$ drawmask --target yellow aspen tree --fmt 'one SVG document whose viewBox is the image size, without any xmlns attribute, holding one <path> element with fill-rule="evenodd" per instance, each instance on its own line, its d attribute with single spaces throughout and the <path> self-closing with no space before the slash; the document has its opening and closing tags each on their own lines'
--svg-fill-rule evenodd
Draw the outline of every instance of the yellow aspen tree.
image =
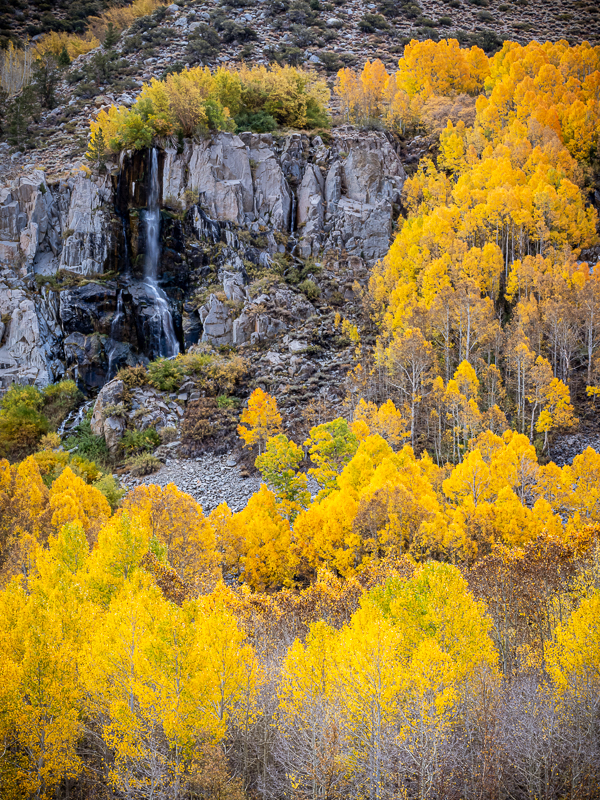
<svg viewBox="0 0 600 800">
<path fill-rule="evenodd" d="M 378 408 L 375 403 L 367 403 L 361 398 L 354 412 L 354 422 L 363 421 L 371 434 L 377 434 L 381 436 L 393 446 L 399 446 L 408 436 L 405 419 L 401 411 L 397 409 L 392 400 L 388 400 Z"/>
<path fill-rule="evenodd" d="M 378 58 L 371 63 L 368 59 L 363 68 L 360 78 L 362 90 L 363 113 L 367 119 L 378 117 L 382 114 L 382 102 L 384 95 L 386 86 L 389 76 L 383 64 Z"/>
<path fill-rule="evenodd" d="M 455 504 L 459 504 L 467 497 L 472 499 L 474 506 L 483 501 L 487 501 L 492 495 L 490 468 L 488 464 L 484 461 L 479 450 L 475 449 L 468 453 L 462 462 L 453 469 L 450 476 L 443 483 L 443 490 L 447 497 Z"/>
<path fill-rule="evenodd" d="M 336 82 L 334 88 L 334 92 L 341 100 L 344 111 L 344 115 L 349 123 L 356 121 L 361 97 L 361 85 L 358 77 L 350 68 L 343 68 L 337 74 Z"/>
<path fill-rule="evenodd" d="M 249 398 L 248 405 L 242 412 L 240 419 L 241 423 L 238 427 L 238 433 L 244 442 L 244 446 L 252 447 L 257 444 L 260 456 L 269 438 L 281 431 L 282 421 L 281 416 L 277 408 L 276 399 L 261 389 L 257 387 Z"/>
<path fill-rule="evenodd" d="M 348 770 L 361 785 L 362 791 L 373 800 L 378 800 L 386 796 L 384 757 L 387 734 L 397 715 L 397 706 L 401 677 L 399 673 L 396 653 L 400 633 L 374 603 L 365 603 L 353 616 L 351 622 L 336 636 L 334 653 L 336 672 L 336 701 L 340 709 L 348 745 Z"/>
<path fill-rule="evenodd" d="M 51 522 L 55 529 L 59 529 L 67 522 L 80 523 L 92 543 L 96 538 L 98 530 L 111 515 L 111 508 L 104 495 L 96 488 L 87 484 L 67 466 L 52 484 L 49 494 L 49 503 L 52 514 Z"/>
<path fill-rule="evenodd" d="M 181 608 L 167 601 L 148 576 L 139 571 L 131 576 L 111 602 L 102 623 L 93 630 L 82 660 L 87 690 L 103 720 L 102 738 L 113 757 L 108 763 L 108 782 L 118 791 L 142 792 L 160 789 L 176 800 L 188 795 L 186 776 L 195 755 L 195 745 L 205 737 L 218 742 L 226 735 L 230 723 L 246 693 L 249 671 L 256 672 L 253 654 L 232 617 L 220 606 L 207 607 L 198 603 L 187 603 Z"/>
<path fill-rule="evenodd" d="M 279 703 L 277 717 L 279 729 L 289 744 L 289 757 L 286 764 L 290 786 L 297 796 L 309 798 L 320 796 L 337 796 L 344 789 L 346 764 L 343 749 L 343 741 L 339 708 L 335 700 L 336 674 L 334 656 L 335 631 L 323 622 L 312 623 L 305 644 L 297 638 L 289 649 L 283 663 L 281 680 L 278 692 Z"/>
<path fill-rule="evenodd" d="M 274 491 L 276 495 L 281 508 L 281 513 L 293 522 L 299 511 L 307 506 L 310 501 L 310 493 L 307 489 L 307 476 L 298 470 L 298 466 L 304 458 L 304 451 L 282 433 L 269 439 L 267 443 L 265 452 L 257 457 L 255 465 L 259 470 L 270 489 Z"/>
<path fill-rule="evenodd" d="M 188 494 L 181 491 L 173 484 L 169 484 L 165 487 L 154 485 L 136 487 L 124 500 L 122 508 L 139 523 L 147 527 L 150 540 L 155 539 L 166 546 L 168 561 L 183 581 L 194 584 L 214 572 L 218 559 L 215 548 L 215 533 L 209 521 L 205 518 L 201 506 Z"/>
<path fill-rule="evenodd" d="M 106 603 L 122 588 L 125 583 L 140 567 L 141 561 L 148 551 L 151 539 L 149 528 L 135 517 L 131 517 L 127 512 L 118 512 L 104 524 L 99 533 L 97 544 L 93 551 L 89 561 L 86 578 L 90 593 L 95 602 Z"/>
<path fill-rule="evenodd" d="M 578 420 L 575 416 L 568 387 L 559 378 L 553 378 L 545 393 L 545 404 L 536 424 L 536 430 L 544 435 L 544 449 L 548 448 L 548 435 L 551 430 L 556 428 L 561 429 L 571 428 L 577 426 Z"/>
<path fill-rule="evenodd" d="M 338 418 L 330 422 L 322 424 L 311 429 L 309 437 L 303 445 L 308 448 L 311 461 L 314 465 L 308 472 L 318 483 L 323 488 L 319 496 L 323 497 L 335 487 L 337 477 L 344 467 L 352 458 L 358 449 L 358 439 L 345 419 Z"/>
<path fill-rule="evenodd" d="M 600 592 L 594 588 L 588 596 L 583 599 L 578 609 L 555 632 L 554 641 L 546 646 L 545 658 L 548 671 L 554 684 L 553 688 L 559 702 L 559 711 L 564 720 L 573 724 L 581 724 L 581 720 L 588 720 L 596 718 L 598 711 L 598 698 L 600 694 L 600 628 L 598 621 L 600 614 Z"/>
<path fill-rule="evenodd" d="M 231 525 L 237 532 L 242 551 L 239 558 L 239 565 L 244 581 L 253 588 L 260 591 L 293 584 L 295 569 L 295 557 L 291 547 L 291 531 L 289 521 L 282 516 L 275 495 L 263 484 L 258 492 L 251 497 L 246 507 L 232 518 Z"/>
<path fill-rule="evenodd" d="M 77 749 L 83 730 L 81 722 L 84 704 L 84 697 L 77 662 L 87 628 L 94 625 L 95 614 L 82 589 L 81 573 L 87 556 L 87 543 L 81 527 L 65 526 L 55 539 L 50 539 L 50 550 L 37 549 L 35 571 L 28 580 L 27 592 L 19 581 L 13 580 L 0 596 L 0 643 L 7 672 L 15 680 L 11 706 L 3 708 L 0 718 L 8 714 L 11 731 L 11 756 L 8 760 L 0 759 L 0 781 L 7 799 L 28 796 L 51 800 L 62 783 L 77 778 L 83 768 Z"/>
</svg>

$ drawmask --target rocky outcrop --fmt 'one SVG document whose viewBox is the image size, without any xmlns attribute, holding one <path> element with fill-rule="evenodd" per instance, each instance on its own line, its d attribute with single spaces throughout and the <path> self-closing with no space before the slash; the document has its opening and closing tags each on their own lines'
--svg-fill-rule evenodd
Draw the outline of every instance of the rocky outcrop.
<svg viewBox="0 0 600 800">
<path fill-rule="evenodd" d="M 199 313 L 204 329 L 202 340 L 219 344 L 229 344 L 232 340 L 232 334 L 233 322 L 228 308 L 214 295 L 210 295 L 206 305 L 201 307 Z"/>
<path fill-rule="evenodd" d="M 112 206 L 112 190 L 109 179 L 99 177 L 92 179 L 82 172 L 76 177 L 68 181 L 70 201 L 63 225 L 64 244 L 60 259 L 60 267 L 84 275 L 90 275 L 103 272 L 108 259 L 111 243 L 111 233 L 110 210 Z"/>
<path fill-rule="evenodd" d="M 253 297 L 249 294 L 249 274 L 269 272 L 280 253 L 287 254 L 276 269 L 306 274 L 305 260 L 355 259 L 364 270 L 386 253 L 405 175 L 398 155 L 385 134 L 344 127 L 333 131 L 327 139 L 298 132 L 281 137 L 265 134 L 221 132 L 176 148 L 169 145 L 157 155 L 162 204 L 157 282 L 150 287 L 145 275 L 148 154 L 144 151 L 127 152 L 103 175 L 89 175 L 80 170 L 50 186 L 41 170 L 29 171 L 0 190 L 0 263 L 7 267 L 0 305 L 0 386 L 16 379 L 41 385 L 65 375 L 73 377 L 85 392 L 95 392 L 123 366 L 158 357 L 165 349 L 157 314 L 169 317 L 178 344 L 187 348 L 200 341 L 241 346 L 285 334 L 316 311 L 299 289 L 275 285 Z M 80 276 L 79 285 L 38 290 L 32 279 L 35 273 L 52 275 L 60 269 Z M 352 283 L 342 287 L 331 281 L 322 287 L 323 297 L 339 303 L 354 298 Z M 94 275 L 118 270 L 118 280 L 94 279 Z M 201 304 L 194 299 L 206 287 L 208 298 Z M 322 291 L 310 281 L 306 294 Z"/>
<path fill-rule="evenodd" d="M 213 220 L 295 234 L 298 240 L 300 255 L 306 258 L 333 250 L 346 251 L 372 262 L 383 256 L 388 250 L 394 216 L 394 204 L 399 203 L 405 175 L 400 159 L 385 135 L 379 132 L 361 132 L 347 126 L 334 131 L 327 146 L 318 135 L 311 139 L 306 134 L 290 134 L 281 142 L 269 134 L 244 133 L 239 135 L 221 132 L 199 143 L 187 143 L 180 155 L 173 149 L 166 149 L 163 167 L 163 203 L 183 205 L 186 197 L 198 196 L 200 208 Z"/>
<path fill-rule="evenodd" d="M 100 391 L 94 404 L 91 420 L 91 428 L 93 433 L 104 437 L 112 455 L 116 454 L 126 428 L 125 414 L 135 419 L 135 427 L 140 430 L 145 430 L 151 427 L 158 431 L 164 428 L 177 428 L 183 415 L 183 410 L 177 402 L 165 401 L 165 397 L 158 391 L 149 387 L 131 389 L 126 400 L 125 384 L 120 380 L 110 380 Z"/>
<path fill-rule="evenodd" d="M 104 436 L 110 452 L 114 455 L 117 450 L 125 429 L 125 421 L 122 414 L 115 414 L 114 409 L 122 405 L 125 389 L 124 383 L 120 380 L 112 380 L 101 389 L 95 402 L 91 419 L 91 430 L 95 435 Z"/>
<path fill-rule="evenodd" d="M 43 171 L 35 170 L 23 175 L 0 190 L 0 265 L 9 267 L 23 275 L 35 272 L 50 274 L 61 268 L 85 275 L 103 272 L 111 246 L 110 206 L 112 193 L 108 178 L 92 177 L 80 172 L 63 182 L 48 186 Z"/>
<path fill-rule="evenodd" d="M 6 271 L 0 278 L 0 320 L 2 320 L 0 332 L 0 391 L 15 381 L 43 386 L 59 378 L 65 371 L 61 343 L 62 333 L 59 321 L 59 304 L 57 293 L 44 290 L 39 294 L 30 294 L 22 282 L 14 279 L 12 273 Z"/>
</svg>

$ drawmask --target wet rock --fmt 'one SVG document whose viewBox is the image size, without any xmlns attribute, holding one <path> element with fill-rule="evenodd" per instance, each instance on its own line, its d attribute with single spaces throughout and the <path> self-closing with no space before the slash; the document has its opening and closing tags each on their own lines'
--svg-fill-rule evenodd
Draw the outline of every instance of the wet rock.
<svg viewBox="0 0 600 800">
<path fill-rule="evenodd" d="M 65 353 L 66 365 L 70 374 L 82 390 L 88 394 L 100 388 L 105 384 L 108 374 L 108 359 L 104 347 L 102 337 L 98 334 L 85 335 L 79 332 L 75 332 L 66 337 L 63 344 Z"/>
</svg>

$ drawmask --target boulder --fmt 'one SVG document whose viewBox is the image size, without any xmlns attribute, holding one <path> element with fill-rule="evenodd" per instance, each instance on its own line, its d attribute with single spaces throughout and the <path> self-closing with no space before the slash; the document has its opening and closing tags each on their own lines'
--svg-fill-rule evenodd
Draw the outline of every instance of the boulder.
<svg viewBox="0 0 600 800">
<path fill-rule="evenodd" d="M 223 276 L 223 285 L 226 298 L 237 302 L 244 302 L 246 298 L 244 287 L 244 282 L 243 275 L 238 272 L 234 272 L 224 271 Z"/>
<path fill-rule="evenodd" d="M 248 314 L 245 309 L 240 316 L 233 321 L 232 338 L 232 343 L 235 345 L 241 345 L 251 340 L 252 335 L 256 329 L 256 320 L 255 315 Z"/>
<path fill-rule="evenodd" d="M 233 325 L 229 310 L 216 296 L 211 294 L 206 309 L 206 314 L 203 320 L 204 329 L 202 337 L 202 341 L 211 342 L 217 344 L 228 344 L 232 342 L 232 331 Z"/>
<path fill-rule="evenodd" d="M 91 431 L 98 436 L 104 436 L 110 452 L 114 455 L 117 450 L 125 429 L 125 420 L 120 416 L 107 415 L 106 408 L 121 404 L 123 400 L 125 389 L 124 383 L 120 380 L 113 380 L 103 386 L 97 397 L 93 410 L 91 421 Z"/>
</svg>

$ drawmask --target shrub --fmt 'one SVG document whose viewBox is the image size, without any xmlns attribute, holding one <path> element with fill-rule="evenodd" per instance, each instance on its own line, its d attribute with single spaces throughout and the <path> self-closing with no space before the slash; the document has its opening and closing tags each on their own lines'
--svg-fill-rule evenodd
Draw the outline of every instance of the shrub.
<svg viewBox="0 0 600 800">
<path fill-rule="evenodd" d="M 178 436 L 178 430 L 174 427 L 165 427 L 160 430 L 159 433 L 161 444 L 167 444 L 176 440 Z"/>
<path fill-rule="evenodd" d="M 88 483 L 91 483 L 99 479 L 102 473 L 97 464 L 93 461 L 77 454 L 71 456 L 69 465 L 74 472 L 81 477 Z"/>
<path fill-rule="evenodd" d="M 309 25 L 313 23 L 316 19 L 316 14 L 309 4 L 301 0 L 295 0 L 289 5 L 287 16 L 290 21 L 300 24 Z"/>
<path fill-rule="evenodd" d="M 238 398 L 225 395 L 219 395 L 216 399 L 217 407 L 221 409 L 231 409 L 238 408 L 241 402 Z"/>
<path fill-rule="evenodd" d="M 43 394 L 37 387 L 28 385 L 12 384 L 2 398 L 0 402 L 0 410 L 3 412 L 8 412 L 22 406 L 39 411 L 43 406 L 44 400 Z"/>
<path fill-rule="evenodd" d="M 304 293 L 308 300 L 312 301 L 316 299 L 320 296 L 321 292 L 320 288 L 314 281 L 310 279 L 306 279 L 299 284 L 298 288 Z"/>
<path fill-rule="evenodd" d="M 103 436 L 98 436 L 92 433 L 90 421 L 86 419 L 79 424 L 64 442 L 64 446 L 67 450 L 76 451 L 78 455 L 102 465 L 106 465 L 109 461 L 109 451 L 105 440 Z"/>
<path fill-rule="evenodd" d="M 145 385 L 149 382 L 149 375 L 147 369 L 142 365 L 137 365 L 133 367 L 124 367 L 119 370 L 115 377 L 116 379 L 121 380 L 129 388 L 141 387 Z"/>
<path fill-rule="evenodd" d="M 270 60 L 282 66 L 286 64 L 293 66 L 298 66 L 304 61 L 304 51 L 297 46 L 284 44 L 275 49 L 271 48 L 266 51 Z"/>
<path fill-rule="evenodd" d="M 342 68 L 342 62 L 340 58 L 336 53 L 330 52 L 323 52 L 318 55 L 325 68 L 328 73 L 334 73 Z"/>
<path fill-rule="evenodd" d="M 126 453 L 137 454 L 144 452 L 148 452 L 154 449 L 161 443 L 160 436 L 154 428 L 149 428 L 145 430 L 126 430 L 121 442 L 121 447 Z"/>
<path fill-rule="evenodd" d="M 235 117 L 236 128 L 238 132 L 248 130 L 259 133 L 271 132 L 277 128 L 277 123 L 273 116 L 262 111 L 252 114 L 245 112 Z"/>
<path fill-rule="evenodd" d="M 221 41 L 220 37 L 215 29 L 206 24 L 201 24 L 193 33 L 188 42 L 187 49 L 188 55 L 195 59 L 206 60 L 215 57 L 219 52 L 221 45 Z"/>
<path fill-rule="evenodd" d="M 366 13 L 358 23 L 359 29 L 367 33 L 373 33 L 376 31 L 380 31 L 389 30 L 390 28 L 389 24 L 381 14 Z"/>
<path fill-rule="evenodd" d="M 176 359 L 172 360 L 162 359 L 162 358 L 152 362 L 148 365 L 149 380 L 150 384 L 161 391 L 172 392 L 176 391 L 182 383 L 184 376 L 184 371 L 180 360 Z"/>
<path fill-rule="evenodd" d="M 187 408 L 182 428 L 182 439 L 188 444 L 197 444 L 201 443 L 213 433 L 213 427 L 211 416 L 217 406 L 216 401 L 212 398 L 202 398 L 202 399 L 189 404 Z"/>
<path fill-rule="evenodd" d="M 162 465 L 159 459 L 148 453 L 143 453 L 127 460 L 125 465 L 132 475 L 137 476 L 143 476 L 151 474 L 157 471 Z"/>
<path fill-rule="evenodd" d="M 67 380 L 46 386 L 43 392 L 43 413 L 48 418 L 51 428 L 56 429 L 61 424 L 70 412 L 74 410 L 83 399 L 83 396 L 73 380 Z"/>
<path fill-rule="evenodd" d="M 113 512 L 115 511 L 126 492 L 120 488 L 118 483 L 112 474 L 104 474 L 93 483 L 93 486 L 103 494 L 110 505 Z"/>
<path fill-rule="evenodd" d="M 263 66 L 249 67 L 243 66 L 237 71 L 220 67 L 213 73 L 206 67 L 199 67 L 168 75 L 164 81 L 153 79 L 150 84 L 145 84 L 135 104 L 131 108 L 112 106 L 108 112 L 102 110 L 96 120 L 90 123 L 92 138 L 101 130 L 108 150 L 116 153 L 124 147 L 138 149 L 150 146 L 155 136 L 188 136 L 210 130 L 232 130 L 235 125 L 233 118 L 240 114 L 254 115 L 261 112 L 273 118 L 278 125 L 296 128 L 328 127 L 326 110 L 329 94 L 326 82 L 311 71 L 288 66 L 273 65 L 269 68 Z"/>
<path fill-rule="evenodd" d="M 66 51 L 68 57 L 72 60 L 98 47 L 100 43 L 98 39 L 90 33 L 82 36 L 61 32 L 52 31 L 40 38 L 35 47 L 35 54 L 40 55 L 51 54 L 58 58 L 62 56 L 63 51 Z"/>
<path fill-rule="evenodd" d="M 43 436 L 49 432 L 49 421 L 33 407 L 24 404 L 14 406 L 0 412 L 0 457 L 5 457 L 12 461 L 21 460 L 34 452 Z"/>
</svg>

